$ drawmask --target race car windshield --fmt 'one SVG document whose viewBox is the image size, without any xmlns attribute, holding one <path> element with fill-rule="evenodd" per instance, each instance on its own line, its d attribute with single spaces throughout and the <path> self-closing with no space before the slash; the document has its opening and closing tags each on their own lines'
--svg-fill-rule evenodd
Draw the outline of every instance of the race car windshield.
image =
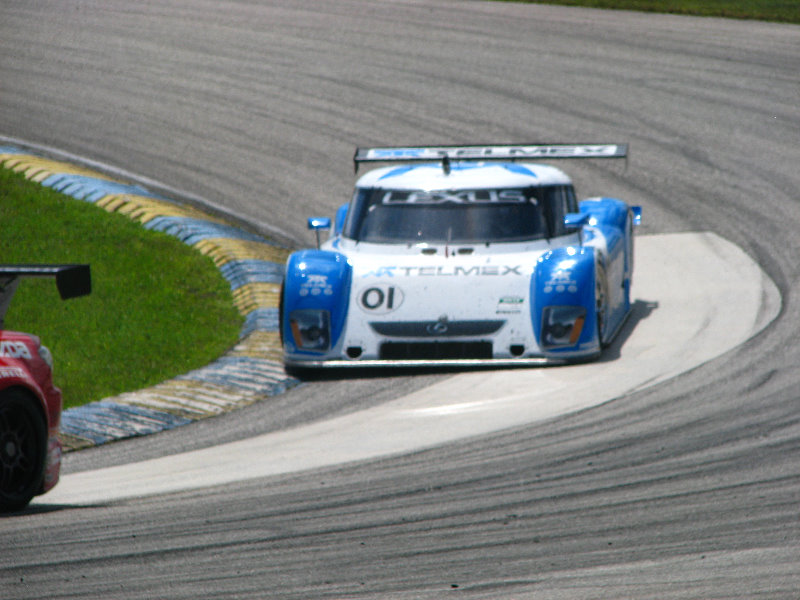
<svg viewBox="0 0 800 600">
<path fill-rule="evenodd" d="M 556 225 L 553 219 L 552 203 L 542 187 L 522 189 L 490 189 L 447 191 L 420 191 L 373 189 L 357 189 L 344 232 L 345 236 L 358 241 L 377 243 L 481 243 L 527 241 L 553 236 Z"/>
</svg>

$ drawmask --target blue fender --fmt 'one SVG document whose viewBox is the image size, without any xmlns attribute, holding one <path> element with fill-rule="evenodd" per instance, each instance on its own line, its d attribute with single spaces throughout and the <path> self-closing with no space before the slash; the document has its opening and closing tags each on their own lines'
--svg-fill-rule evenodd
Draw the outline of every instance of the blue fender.
<svg viewBox="0 0 800 600">
<path fill-rule="evenodd" d="M 338 252 L 322 250 L 303 250 L 291 254 L 288 259 L 282 294 L 281 334 L 286 350 L 292 352 L 319 354 L 335 347 L 340 340 L 346 320 L 352 277 L 352 267 L 346 256 Z M 292 330 L 291 317 L 296 311 L 325 312 L 326 326 L 330 327 L 327 334 L 329 342 L 325 348 L 315 351 L 298 348 Z"/>
<path fill-rule="evenodd" d="M 621 200 L 603 197 L 584 200 L 579 203 L 580 214 L 588 214 L 590 218 L 588 223 L 589 227 L 584 233 L 584 241 L 588 242 L 593 238 L 594 234 L 591 228 L 596 228 L 601 231 L 606 240 L 608 255 L 613 260 L 617 253 L 624 251 L 625 233 L 629 211 L 627 204 Z"/>
<path fill-rule="evenodd" d="M 600 342 L 597 335 L 597 321 L 595 309 L 595 249 L 591 247 L 567 247 L 550 250 L 539 258 L 531 282 L 531 315 L 535 335 L 540 348 L 545 355 L 567 358 L 578 358 L 600 352 Z"/>
<path fill-rule="evenodd" d="M 614 198 L 601 197 L 585 200 L 580 203 L 580 212 L 590 215 L 589 227 L 584 230 L 584 242 L 590 242 L 595 235 L 594 231 L 600 231 L 605 239 L 606 249 L 606 265 L 609 269 L 621 259 L 623 267 L 621 280 L 611 279 L 609 285 L 621 285 L 624 291 L 621 297 L 621 303 L 613 303 L 610 323 L 612 330 L 616 330 L 622 323 L 630 310 L 630 291 L 633 268 L 633 258 L 634 244 L 632 228 L 641 221 L 641 207 L 629 207 L 625 202 Z M 592 227 L 596 228 L 593 232 Z"/>
<path fill-rule="evenodd" d="M 605 197 L 585 199 L 579 203 L 579 209 L 581 213 L 590 214 L 592 218 L 591 225 L 598 226 L 613 227 L 620 231 L 624 231 L 629 211 L 628 205 L 623 201 L 618 199 Z"/>
</svg>

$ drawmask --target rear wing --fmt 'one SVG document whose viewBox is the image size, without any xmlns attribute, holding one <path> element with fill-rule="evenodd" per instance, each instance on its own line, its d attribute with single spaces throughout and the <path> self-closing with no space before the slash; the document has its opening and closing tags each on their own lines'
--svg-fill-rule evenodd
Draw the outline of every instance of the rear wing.
<svg viewBox="0 0 800 600">
<path fill-rule="evenodd" d="M 21 277 L 55 277 L 57 288 L 62 299 L 67 299 L 91 294 L 91 283 L 90 266 L 85 264 L 16 264 L 14 265 L 0 265 L 0 327 L 2 323 L 14 293 Z"/>
<path fill-rule="evenodd" d="M 534 159 L 570 159 L 583 158 L 589 159 L 606 158 L 627 158 L 628 144 L 553 144 L 545 145 L 479 145 L 457 146 L 357 148 L 354 157 L 354 164 L 356 172 L 361 163 L 376 162 L 401 162 L 442 161 L 446 163 L 453 161 L 519 160 Z"/>
</svg>

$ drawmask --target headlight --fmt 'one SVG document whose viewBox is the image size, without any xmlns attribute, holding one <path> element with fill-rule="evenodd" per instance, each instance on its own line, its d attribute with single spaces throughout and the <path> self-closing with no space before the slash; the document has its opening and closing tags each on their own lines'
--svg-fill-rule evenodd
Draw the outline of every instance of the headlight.
<svg viewBox="0 0 800 600">
<path fill-rule="evenodd" d="M 324 351 L 330 348 L 330 320 L 329 311 L 306 309 L 291 311 L 289 321 L 293 339 L 297 348 L 303 350 Z"/>
<path fill-rule="evenodd" d="M 579 340 L 585 322 L 586 308 L 577 306 L 551 306 L 543 309 L 542 337 L 541 343 L 543 348 L 574 346 Z"/>
<path fill-rule="evenodd" d="M 40 357 L 49 367 L 52 372 L 54 365 L 53 357 L 51 352 L 45 345 L 40 345 L 38 351 Z"/>
</svg>

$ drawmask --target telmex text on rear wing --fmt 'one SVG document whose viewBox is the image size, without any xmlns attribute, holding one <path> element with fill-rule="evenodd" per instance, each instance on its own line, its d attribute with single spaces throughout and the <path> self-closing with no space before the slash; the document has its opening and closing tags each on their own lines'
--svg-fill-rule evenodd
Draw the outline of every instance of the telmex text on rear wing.
<svg viewBox="0 0 800 600">
<path fill-rule="evenodd" d="M 357 148 L 354 157 L 356 171 L 360 163 L 373 162 L 400 162 L 437 161 L 445 159 L 452 161 L 479 160 L 558 159 L 577 158 L 627 158 L 628 144 L 536 144 L 532 145 L 480 145 L 458 146 L 401 147 Z"/>
<path fill-rule="evenodd" d="M 85 264 L 13 264 L 11 265 L 0 265 L 0 327 L 2 323 L 14 293 L 21 277 L 55 277 L 57 288 L 62 299 L 67 299 L 91 294 L 91 283 L 90 266 Z"/>
</svg>

